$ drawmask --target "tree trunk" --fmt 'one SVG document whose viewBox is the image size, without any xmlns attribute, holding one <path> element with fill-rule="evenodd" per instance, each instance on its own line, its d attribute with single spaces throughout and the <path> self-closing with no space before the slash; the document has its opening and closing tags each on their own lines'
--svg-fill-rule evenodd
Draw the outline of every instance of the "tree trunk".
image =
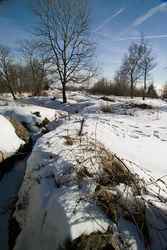
<svg viewBox="0 0 167 250">
<path fill-rule="evenodd" d="M 133 77 L 131 75 L 131 91 L 130 96 L 131 94 L 131 99 L 133 99 L 134 95 L 134 88 L 133 84 L 134 86 L 133 81 Z"/>
<path fill-rule="evenodd" d="M 144 77 L 144 86 L 143 95 L 143 99 L 144 101 L 146 96 L 147 82 L 147 72 L 145 70 Z"/>
<path fill-rule="evenodd" d="M 17 99 L 15 95 L 14 91 L 10 84 L 11 83 L 8 83 L 8 87 L 10 91 L 10 93 L 11 93 L 14 100 L 16 100 Z"/>
<path fill-rule="evenodd" d="M 63 99 L 63 103 L 67 103 L 66 89 L 66 84 L 64 83 L 62 83 L 62 91 Z"/>
</svg>

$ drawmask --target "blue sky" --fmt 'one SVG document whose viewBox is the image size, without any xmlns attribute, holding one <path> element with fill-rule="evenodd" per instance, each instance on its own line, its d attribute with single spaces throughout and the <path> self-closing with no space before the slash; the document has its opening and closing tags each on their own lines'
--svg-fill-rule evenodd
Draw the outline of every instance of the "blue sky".
<svg viewBox="0 0 167 250">
<path fill-rule="evenodd" d="M 158 65 L 153 74 L 153 78 L 156 84 L 163 84 L 167 79 L 167 27 L 166 23 L 167 17 L 167 0 L 93 0 L 89 0 L 92 12 L 92 23 L 91 28 L 93 36 L 97 44 L 97 59 L 101 70 L 101 74 L 109 78 L 113 78 L 115 70 L 120 67 L 121 60 L 129 45 L 132 41 L 138 39 L 140 36 L 141 32 L 147 37 L 150 44 L 152 45 Z M 19 40 L 29 37 L 31 29 L 35 22 L 35 19 L 31 11 L 31 0 L 4 0 L 0 5 L 0 29 L 1 33 L 0 38 L 0 43 L 6 44 L 15 48 Z"/>
</svg>

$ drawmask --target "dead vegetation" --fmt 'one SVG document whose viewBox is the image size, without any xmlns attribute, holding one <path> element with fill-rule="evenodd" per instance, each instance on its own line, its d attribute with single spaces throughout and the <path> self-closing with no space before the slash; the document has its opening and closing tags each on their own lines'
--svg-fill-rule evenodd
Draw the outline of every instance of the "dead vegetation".
<svg viewBox="0 0 167 250">
<path fill-rule="evenodd" d="M 73 241 L 71 245 L 68 249 L 71 250 L 114 250 L 116 249 L 114 246 L 113 248 L 114 242 L 114 240 L 112 236 L 112 233 L 110 232 L 103 233 L 99 232 L 96 232 L 89 235 L 81 235 L 80 237 Z M 121 249 L 118 246 L 117 247 L 117 249 Z"/>
<path fill-rule="evenodd" d="M 114 104 L 115 100 L 107 96 L 103 96 L 99 98 L 101 99 L 101 100 L 109 102 L 113 102 Z"/>
<path fill-rule="evenodd" d="M 15 119 L 13 118 L 9 118 L 9 120 L 12 124 L 15 129 L 15 131 L 19 138 L 20 138 L 27 143 L 29 142 L 30 136 L 28 131 L 27 128 Z"/>
<path fill-rule="evenodd" d="M 144 181 L 141 180 L 138 175 L 132 173 L 123 161 L 117 156 L 111 152 L 110 152 L 102 145 L 95 141 L 90 139 L 87 135 L 79 136 L 78 134 L 71 136 L 68 131 L 68 135 L 64 137 L 66 146 L 67 144 L 75 160 L 74 166 L 78 184 L 80 189 L 80 185 L 83 181 L 90 180 L 97 184 L 93 194 L 87 194 L 86 198 L 93 199 L 111 221 L 117 224 L 120 217 L 122 217 L 128 221 L 135 224 L 140 236 L 144 238 L 146 242 L 149 240 L 149 236 L 145 214 L 145 204 L 140 197 L 146 190 Z M 81 243 L 82 240 L 89 239 L 89 236 L 81 236 L 79 240 L 74 243 L 74 249 L 110 249 L 110 248 L 105 248 L 105 244 L 98 248 L 92 248 L 91 243 L 87 246 Z M 111 249 L 116 249 L 111 245 Z M 97 233 L 96 237 L 100 237 Z M 92 234 L 90 238 L 92 240 Z M 110 242 L 107 238 L 107 241 Z"/>
<path fill-rule="evenodd" d="M 139 104 L 135 103 L 130 103 L 128 104 L 129 108 L 136 108 L 145 110 L 146 109 L 153 109 L 153 107 L 152 106 L 145 103 L 140 103 L 142 104 L 137 103 Z"/>
<path fill-rule="evenodd" d="M 151 244 L 151 232 L 152 223 L 150 215 L 147 213 L 152 213 L 157 216 L 153 210 L 152 205 L 155 209 L 155 206 L 147 200 L 148 195 L 153 197 L 153 199 L 159 199 L 160 202 L 166 203 L 166 200 L 163 200 L 160 194 L 159 195 L 154 193 L 149 189 L 149 185 L 155 182 L 157 184 L 160 180 L 149 179 L 151 183 L 139 177 L 131 168 L 132 162 L 126 161 L 120 158 L 115 154 L 106 149 L 104 145 L 100 144 L 96 139 L 96 131 L 94 138 L 90 138 L 86 133 L 81 133 L 80 137 L 77 129 L 72 132 L 68 131 L 67 136 L 64 137 L 66 146 L 68 145 L 67 150 L 70 155 L 70 159 L 72 159 L 75 175 L 74 180 L 78 187 L 81 193 L 81 198 L 79 202 L 86 201 L 95 203 L 112 223 L 118 227 L 118 233 L 119 231 L 119 223 L 120 219 L 124 219 L 128 223 L 132 223 L 136 229 L 140 238 L 141 242 L 145 243 L 145 247 Z M 72 242 L 73 249 L 95 249 L 90 245 L 80 245 L 80 241 L 83 239 L 87 240 L 90 237 L 82 235 L 78 240 L 77 243 Z M 94 248 L 102 250 L 111 248 L 104 248 L 102 244 L 101 248 Z M 129 249 L 127 248 L 117 248 L 112 245 L 113 249 Z M 124 241 L 128 240 L 123 234 L 122 236 Z M 86 192 L 82 193 L 82 188 L 86 188 Z M 159 233 L 159 228 L 155 226 L 154 227 Z M 164 231 L 166 227 L 161 226 Z M 110 233 L 110 237 L 112 237 L 112 233 Z M 161 229 L 161 234 L 164 234 Z"/>
<path fill-rule="evenodd" d="M 46 128 L 50 121 L 49 122 L 48 118 L 45 117 L 44 119 L 39 125 L 40 128 Z"/>
<path fill-rule="evenodd" d="M 107 103 L 108 104 L 104 103 L 102 105 L 101 103 L 100 110 L 104 113 L 112 113 L 112 105 Z"/>
<path fill-rule="evenodd" d="M 65 144 L 66 145 L 72 146 L 74 143 L 73 138 L 72 137 L 67 135 L 68 136 L 64 136 Z"/>
</svg>

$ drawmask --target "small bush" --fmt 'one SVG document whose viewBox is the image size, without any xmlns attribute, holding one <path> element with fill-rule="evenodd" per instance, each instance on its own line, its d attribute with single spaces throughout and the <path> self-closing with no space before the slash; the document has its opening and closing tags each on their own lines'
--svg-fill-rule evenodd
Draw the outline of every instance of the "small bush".
<svg viewBox="0 0 167 250">
<path fill-rule="evenodd" d="M 112 246 L 114 244 L 112 236 L 112 232 L 107 232 L 103 233 L 99 232 L 94 232 L 89 235 L 82 235 L 78 238 L 73 241 L 70 247 L 68 245 L 68 249 L 71 250 L 113 250 L 116 248 Z"/>
<path fill-rule="evenodd" d="M 13 118 L 9 118 L 9 120 L 12 124 L 15 129 L 15 131 L 19 138 L 20 138 L 27 143 L 29 142 L 30 136 L 28 131 L 26 127 L 21 123 L 15 119 Z"/>
<path fill-rule="evenodd" d="M 109 82 L 104 78 L 102 78 L 102 79 L 96 82 L 93 87 L 88 90 L 89 92 L 90 93 L 94 95 L 112 95 L 113 93 L 113 87 L 111 83 Z"/>
<path fill-rule="evenodd" d="M 74 143 L 74 141 L 72 137 L 70 136 L 64 136 L 65 141 L 65 145 L 72 146 Z"/>
<path fill-rule="evenodd" d="M 37 116 L 37 117 L 41 117 L 41 115 L 39 111 L 37 111 L 35 112 L 31 113 Z"/>
<path fill-rule="evenodd" d="M 100 110 L 104 113 L 112 113 L 112 105 L 108 104 L 102 104 L 100 108 Z"/>
<path fill-rule="evenodd" d="M 102 96 L 102 97 L 99 98 L 104 101 L 113 102 L 114 104 L 115 100 L 106 96 Z"/>
<path fill-rule="evenodd" d="M 41 127 L 45 127 L 49 124 L 50 120 L 49 122 L 48 118 L 44 118 L 44 119 L 40 125 Z"/>
<path fill-rule="evenodd" d="M 154 108 L 150 105 L 144 103 L 142 104 L 136 104 L 132 103 L 132 104 L 130 105 L 132 109 L 133 108 L 146 109 L 152 109 Z"/>
</svg>

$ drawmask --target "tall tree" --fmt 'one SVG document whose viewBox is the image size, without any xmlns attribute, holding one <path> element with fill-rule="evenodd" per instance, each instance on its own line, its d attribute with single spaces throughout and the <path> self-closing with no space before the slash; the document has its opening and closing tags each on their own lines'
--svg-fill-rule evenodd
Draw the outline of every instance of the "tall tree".
<svg viewBox="0 0 167 250">
<path fill-rule="evenodd" d="M 147 80 L 149 76 L 149 75 L 151 72 L 156 66 L 155 58 L 154 58 L 152 49 L 149 45 L 145 40 L 144 37 L 141 40 L 141 44 L 140 44 L 142 52 L 142 59 L 140 65 L 141 69 L 142 67 L 144 81 L 143 92 L 143 100 L 145 100 L 147 89 Z"/>
<path fill-rule="evenodd" d="M 116 95 L 120 95 L 127 96 L 129 93 L 129 84 L 127 72 L 126 73 L 122 67 L 121 69 L 116 72 L 114 79 L 114 83 L 115 87 L 114 86 L 115 91 L 114 91 Z"/>
<path fill-rule="evenodd" d="M 147 93 L 146 93 L 148 97 L 153 98 L 158 98 L 158 95 L 153 83 L 148 87 Z"/>
<path fill-rule="evenodd" d="M 13 85 L 15 84 L 12 82 L 13 78 L 13 74 L 11 74 L 13 71 L 13 64 L 11 54 L 11 52 L 9 48 L 2 45 L 0 45 L 0 79 L 1 79 L 0 81 L 3 86 L 4 84 L 12 95 L 15 100 L 16 98 L 14 89 Z"/>
<path fill-rule="evenodd" d="M 21 51 L 26 62 L 26 67 L 28 75 L 29 73 L 29 78 L 32 84 L 31 83 L 32 91 L 33 95 L 39 95 L 44 88 L 47 81 L 48 58 L 40 49 L 39 43 L 33 40 L 25 40 L 21 42 L 20 47 L 20 51 Z"/>
<path fill-rule="evenodd" d="M 167 84 L 166 82 L 162 89 L 162 98 L 165 98 L 166 100 L 167 96 Z"/>
<path fill-rule="evenodd" d="M 66 91 L 66 85 L 70 82 L 82 82 L 89 79 L 93 74 L 92 60 L 94 52 L 94 46 L 90 40 L 89 35 L 89 15 L 88 4 L 86 0 L 38 0 L 38 4 L 36 8 L 35 7 L 35 12 L 39 19 L 39 24 L 36 29 L 35 33 L 40 40 L 41 46 L 50 56 L 51 62 L 56 70 L 59 79 L 62 85 L 62 89 L 63 101 L 65 104 L 67 102 Z"/>
<path fill-rule="evenodd" d="M 130 93 L 132 99 L 134 95 L 134 88 L 138 80 L 141 78 L 142 74 L 143 73 L 141 68 L 140 65 L 142 59 L 143 53 L 140 44 L 136 43 L 132 43 L 129 48 L 128 51 L 128 52 L 125 56 L 120 70 L 122 74 L 127 76 L 130 83 Z"/>
</svg>

